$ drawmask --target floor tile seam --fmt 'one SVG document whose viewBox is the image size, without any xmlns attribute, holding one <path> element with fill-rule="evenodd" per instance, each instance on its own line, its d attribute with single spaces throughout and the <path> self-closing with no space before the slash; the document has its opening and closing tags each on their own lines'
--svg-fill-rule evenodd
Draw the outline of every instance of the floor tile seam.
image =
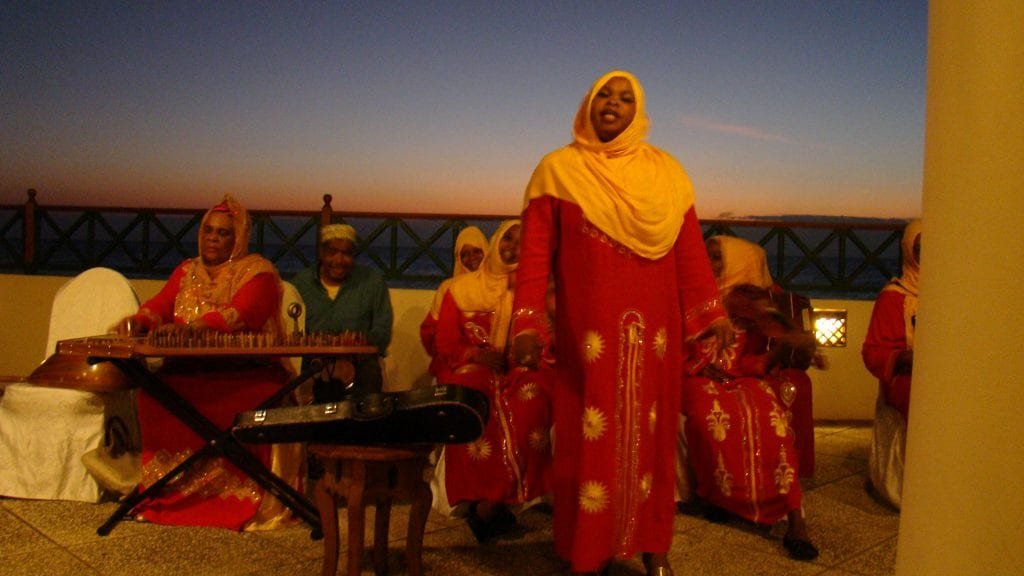
<svg viewBox="0 0 1024 576">
<path fill-rule="evenodd" d="M 818 566 L 822 567 L 823 572 L 837 567 L 823 561 L 820 557 L 816 560 L 807 562 L 794 560 L 789 557 L 783 546 L 782 538 L 778 538 L 777 542 L 778 550 L 773 552 L 763 550 L 763 548 L 757 547 L 740 540 L 719 543 L 720 546 L 726 546 L 740 549 L 746 552 L 754 554 L 760 557 L 781 559 L 808 565 Z M 775 543 L 775 538 L 765 538 L 762 540 Z"/>
<path fill-rule="evenodd" d="M 845 570 L 859 574 L 862 572 L 843 567 L 843 565 L 863 556 L 882 545 L 891 540 L 898 539 L 898 530 L 896 533 L 886 535 L 880 538 L 872 544 L 866 546 L 859 551 L 849 554 L 842 564 L 838 565 L 837 568 L 841 568 Z"/>
<path fill-rule="evenodd" d="M 90 564 L 77 555 L 62 547 L 56 547 L 73 558 L 78 562 L 84 565 L 89 571 L 86 573 L 78 572 L 75 576 L 103 576 L 103 572 Z M 13 565 L 12 559 L 16 560 L 18 557 L 27 558 L 33 558 L 40 554 L 40 550 L 32 550 L 21 552 L 15 552 L 10 555 L 3 556 L 3 562 L 8 565 Z M 9 575 L 14 576 L 19 573 L 15 572 Z"/>
<path fill-rule="evenodd" d="M 854 472 L 849 474 L 828 480 L 821 483 L 817 483 L 811 488 L 802 491 L 805 493 L 816 491 L 823 487 L 841 482 L 853 477 L 863 477 L 866 481 L 867 477 L 857 472 Z M 801 487 L 803 489 L 802 484 Z"/>
</svg>

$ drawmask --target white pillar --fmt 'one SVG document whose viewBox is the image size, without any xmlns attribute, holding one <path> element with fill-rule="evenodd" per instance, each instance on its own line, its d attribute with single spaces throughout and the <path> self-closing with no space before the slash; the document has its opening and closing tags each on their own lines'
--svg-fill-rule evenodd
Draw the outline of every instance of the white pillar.
<svg viewBox="0 0 1024 576">
<path fill-rule="evenodd" d="M 906 469 L 896 567 L 899 576 L 922 574 L 1024 574 L 1024 3 L 1020 0 L 934 0 L 930 3 L 923 206 L 922 265 Z"/>
</svg>

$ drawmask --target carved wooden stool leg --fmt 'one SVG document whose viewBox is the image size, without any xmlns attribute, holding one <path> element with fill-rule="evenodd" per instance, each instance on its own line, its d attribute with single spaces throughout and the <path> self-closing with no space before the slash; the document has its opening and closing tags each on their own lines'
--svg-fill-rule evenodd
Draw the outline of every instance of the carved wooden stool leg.
<svg viewBox="0 0 1024 576">
<path fill-rule="evenodd" d="M 364 541 L 365 521 L 365 503 L 364 499 L 366 487 L 367 463 L 361 460 L 347 461 L 350 475 L 348 490 L 346 496 L 348 525 L 348 575 L 357 576 L 361 573 L 361 564 Z"/>
<path fill-rule="evenodd" d="M 422 466 L 419 471 L 420 479 L 419 485 L 414 489 L 408 527 L 406 546 L 407 571 L 410 576 L 422 576 L 422 551 L 425 528 L 432 501 L 432 494 L 429 484 L 422 480 Z"/>
<path fill-rule="evenodd" d="M 336 487 L 333 481 L 337 473 L 336 469 L 331 471 L 325 471 L 325 475 L 318 480 L 314 488 L 314 496 L 321 520 L 321 526 L 324 544 L 324 558 L 322 568 L 322 576 L 336 576 L 337 572 L 339 552 L 338 507 L 338 502 L 333 491 Z"/>
<path fill-rule="evenodd" d="M 375 571 L 378 576 L 384 575 L 388 573 L 388 549 L 390 518 L 392 503 L 390 496 L 382 496 L 376 501 L 375 524 L 373 551 L 373 562 Z"/>
</svg>

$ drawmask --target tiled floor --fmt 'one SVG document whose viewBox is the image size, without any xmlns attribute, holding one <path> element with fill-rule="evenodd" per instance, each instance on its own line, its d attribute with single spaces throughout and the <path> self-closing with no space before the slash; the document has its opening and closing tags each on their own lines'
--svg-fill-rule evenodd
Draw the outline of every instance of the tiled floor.
<svg viewBox="0 0 1024 576">
<path fill-rule="evenodd" d="M 144 576 L 238 576 L 315 575 L 321 572 L 322 542 L 310 540 L 308 528 L 300 526 L 266 533 L 235 533 L 223 530 L 169 527 L 129 522 L 120 523 L 108 537 L 98 537 L 95 530 L 113 510 L 115 505 L 0 499 L 0 575 Z M 680 513 L 676 518 L 676 538 L 670 557 L 677 575 L 893 575 L 899 518 L 896 512 L 874 501 L 864 489 L 870 432 L 867 426 L 819 425 L 816 432 L 817 474 L 804 484 L 806 513 L 812 536 L 822 553 L 814 563 L 791 561 L 781 547 L 782 525 L 763 530 L 737 522 L 721 525 Z M 428 575 L 547 575 L 567 573 L 567 567 L 553 552 L 549 509 L 535 508 L 520 515 L 521 531 L 486 546 L 479 546 L 464 523 L 431 513 L 424 542 L 423 563 Z M 401 545 L 409 507 L 394 507 L 389 558 L 392 574 L 406 573 Z M 612 576 L 643 575 L 639 559 L 616 562 L 611 569 Z M 372 574 L 368 552 L 363 559 L 364 574 Z"/>
</svg>

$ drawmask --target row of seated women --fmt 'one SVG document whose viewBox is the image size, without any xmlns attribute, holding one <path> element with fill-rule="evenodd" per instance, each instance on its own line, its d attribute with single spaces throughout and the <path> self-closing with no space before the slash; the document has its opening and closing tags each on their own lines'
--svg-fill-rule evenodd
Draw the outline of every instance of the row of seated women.
<svg viewBox="0 0 1024 576">
<path fill-rule="evenodd" d="M 799 374 L 814 358 L 814 347 L 779 308 L 763 258 L 752 266 L 732 239 L 718 239 L 710 244 L 720 253 L 719 280 L 736 329 L 735 343 L 722 355 L 699 342 L 692 343 L 683 413 L 686 418 L 686 443 L 698 497 L 710 506 L 765 524 L 786 516 L 790 524 L 784 544 L 795 558 L 815 557 L 800 510 L 799 457 L 785 399 L 794 397 L 789 387 Z M 555 350 L 543 349 L 538 370 L 510 366 L 507 349 L 518 258 L 520 221 L 503 222 L 484 250 L 469 231 L 458 252 L 470 246 L 467 260 L 457 259 L 466 268 L 439 291 L 437 308 L 423 324 L 426 348 L 433 351 L 432 369 L 439 382 L 473 387 L 489 395 L 491 413 L 484 436 L 471 443 L 447 446 L 442 457 L 446 500 L 462 509 L 475 536 L 483 542 L 515 526 L 514 509 L 543 497 L 551 490 L 555 439 L 551 415 L 550 369 Z M 280 280 L 273 266 L 260 256 L 247 253 L 249 218 L 244 208 L 229 197 L 205 215 L 200 228 L 200 256 L 179 266 L 161 291 L 117 327 L 124 334 L 174 330 L 257 331 L 280 334 Z M 232 529 L 268 528 L 292 521 L 288 511 L 224 458 L 209 458 L 135 509 L 139 518 L 160 523 L 221 526 Z M 161 369 L 161 377 L 216 424 L 227 428 L 234 416 L 276 392 L 291 377 L 287 366 L 275 361 L 244 361 L 197 365 L 189 360 L 167 360 Z M 156 480 L 206 443 L 144 393 L 138 403 L 143 442 L 143 487 Z M 302 456 L 293 446 L 250 446 L 269 467 L 297 485 Z M 754 275 L 736 272 L 737 267 L 759 272 Z M 474 271 L 473 251 L 481 263 Z"/>
<path fill-rule="evenodd" d="M 763 249 L 757 245 L 734 237 L 715 237 L 707 242 L 711 263 L 736 333 L 732 346 L 723 353 L 715 353 L 711 343 L 693 342 L 682 410 L 686 426 L 680 441 L 686 464 L 681 470 L 683 509 L 699 508 L 714 519 L 730 513 L 760 524 L 789 519 L 784 545 L 795 559 L 812 559 L 817 556 L 803 517 L 799 476 L 812 474 L 804 466 L 813 467 L 813 430 L 810 411 L 810 381 L 805 371 L 811 365 L 823 366 L 813 336 L 803 329 L 800 315 L 810 304 L 773 284 Z M 510 367 L 505 349 L 515 283 L 520 221 L 505 221 L 494 234 L 478 268 L 469 256 L 483 247 L 483 233 L 467 227 L 456 241 L 454 276 L 437 290 L 434 307 L 421 324 L 421 340 L 432 356 L 431 371 L 438 382 L 468 386 L 486 393 L 492 405 L 485 434 L 472 444 L 447 446 L 438 468 L 440 501 L 453 506 L 453 515 L 463 515 L 477 539 L 484 542 L 515 527 L 515 510 L 544 498 L 550 489 L 551 464 L 557 439 L 551 420 L 551 365 L 557 355 L 544 349 L 538 371 Z M 793 419 L 799 412 L 801 428 Z"/>
</svg>

